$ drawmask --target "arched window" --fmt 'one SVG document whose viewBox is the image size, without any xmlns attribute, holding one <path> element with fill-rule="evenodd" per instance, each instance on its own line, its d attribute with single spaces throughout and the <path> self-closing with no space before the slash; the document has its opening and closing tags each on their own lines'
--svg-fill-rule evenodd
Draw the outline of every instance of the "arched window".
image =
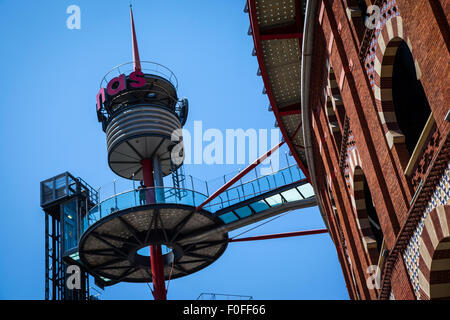
<svg viewBox="0 0 450 320">
<path fill-rule="evenodd" d="M 432 260 L 430 270 L 430 299 L 435 300 L 450 300 L 450 268 L 447 263 L 445 267 L 445 262 L 450 254 L 450 237 L 446 237 L 439 241 L 439 242 L 432 257 Z M 441 266 L 444 264 L 444 267 Z"/>
<path fill-rule="evenodd" d="M 421 83 L 417 77 L 414 59 L 410 50 L 405 41 L 402 41 L 397 50 L 393 66 L 392 81 L 392 94 L 394 110 L 398 125 L 405 138 L 406 148 L 411 156 L 417 143 L 431 113 L 431 109 Z"/>
<path fill-rule="evenodd" d="M 358 223 L 362 237 L 362 240 L 370 258 L 372 264 L 377 264 L 382 246 L 383 239 L 383 235 L 382 231 L 375 207 L 374 206 L 372 197 L 365 175 L 360 167 L 356 167 L 354 171 L 353 180 L 354 197 Z"/>
<path fill-rule="evenodd" d="M 383 235 L 380 224 L 375 207 L 374 206 L 372 197 L 365 175 L 364 178 L 363 185 L 365 205 L 370 227 L 375 239 L 377 246 L 378 253 L 380 253 L 383 240 Z"/>
<path fill-rule="evenodd" d="M 342 136 L 342 132 L 345 115 L 345 109 L 342 100 L 341 94 L 339 88 L 333 68 L 330 65 L 328 73 L 326 100 L 326 106 L 325 111 L 328 118 L 328 122 L 332 135 L 334 139 L 338 154 L 339 154 L 341 148 Z"/>
<path fill-rule="evenodd" d="M 410 277 L 418 282 L 419 286 L 413 286 L 417 296 L 424 300 L 428 299 L 445 300 L 450 300 L 450 266 L 448 262 L 450 255 L 450 230 L 449 226 L 450 216 L 450 205 L 438 206 L 428 213 L 423 223 L 423 228 L 419 240 L 419 247 L 418 266 L 414 263 L 409 265 Z"/>
</svg>

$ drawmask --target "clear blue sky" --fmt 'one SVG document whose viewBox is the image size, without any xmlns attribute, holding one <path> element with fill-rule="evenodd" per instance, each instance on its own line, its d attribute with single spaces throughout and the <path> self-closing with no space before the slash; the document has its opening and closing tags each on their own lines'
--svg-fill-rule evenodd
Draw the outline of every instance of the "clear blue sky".
<svg viewBox="0 0 450 320">
<path fill-rule="evenodd" d="M 101 186 L 116 178 L 107 165 L 105 136 L 95 115 L 95 102 L 100 80 L 114 66 L 132 60 L 130 41 L 129 1 L 90 1 L 84 0 L 60 1 L 1 1 L 0 6 L 0 37 L 2 41 L 0 60 L 2 75 L 0 79 L 0 132 L 1 142 L 0 165 L 2 216 L 2 231 L 0 235 L 0 299 L 44 299 L 44 217 L 39 204 L 39 182 L 67 170 L 95 186 Z M 203 120 L 203 128 L 232 129 L 264 128 L 273 129 L 274 115 L 267 111 L 268 97 L 261 94 L 263 87 L 262 79 L 256 76 L 257 60 L 250 54 L 254 44 L 247 32 L 249 24 L 248 15 L 243 13 L 244 0 L 219 1 L 207 0 L 183 1 L 134 0 L 133 4 L 141 59 L 159 62 L 171 68 L 178 76 L 180 96 L 188 96 L 191 108 L 186 128 L 191 130 L 194 120 Z M 251 295 L 256 299 L 349 299 L 334 246 L 328 234 L 295 238 L 230 244 L 223 256 L 211 266 L 191 276 L 171 281 L 168 299 L 194 299 L 203 292 Z M 252 232 L 246 236 L 323 227 L 317 207 L 291 213 Z M 100 299 L 153 299 L 146 284 L 128 284 L 124 283 L 106 289 Z M 242 167 L 237 165 L 190 165 L 185 169 L 195 176 L 208 180 Z M 76 3 L 81 9 L 81 30 L 67 30 L 66 25 L 66 7 Z"/>
</svg>

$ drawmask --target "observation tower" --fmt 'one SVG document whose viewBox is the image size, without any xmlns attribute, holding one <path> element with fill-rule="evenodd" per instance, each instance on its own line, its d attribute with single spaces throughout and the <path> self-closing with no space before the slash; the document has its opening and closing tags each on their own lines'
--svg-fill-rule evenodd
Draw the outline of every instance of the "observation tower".
<svg viewBox="0 0 450 320">
<path fill-rule="evenodd" d="M 52 298 L 72 297 L 75 293 L 65 287 L 65 267 L 77 263 L 87 281 L 92 275 L 101 288 L 121 282 L 153 283 L 154 300 L 165 300 L 167 295 L 165 281 L 189 275 L 210 265 L 220 257 L 230 242 L 252 241 L 324 233 L 327 229 L 309 230 L 244 238 L 229 238 L 229 232 L 289 211 L 316 205 L 316 198 L 308 177 L 297 163 L 263 176 L 258 176 L 255 168 L 280 148 L 286 142 L 282 141 L 233 177 L 211 194 L 208 189 L 201 194 L 194 184 L 188 189 L 181 173 L 184 156 L 182 130 L 188 115 L 188 99 L 179 97 L 177 78 L 171 70 L 161 64 L 140 60 L 132 8 L 130 7 L 133 61 L 115 67 L 102 79 L 96 105 L 97 117 L 106 135 L 107 157 L 109 168 L 121 178 L 138 182 L 139 188 L 117 193 L 107 199 L 100 199 L 98 193 L 80 178 L 75 178 L 68 173 L 41 182 L 41 205 L 46 215 L 46 221 L 51 217 L 51 229 L 46 223 L 46 299 L 52 282 Z M 78 298 L 89 297 L 89 283 L 84 291 L 76 292 Z M 173 186 L 164 186 L 163 177 L 172 176 Z M 254 171 L 256 178 L 244 182 L 243 177 Z M 150 248 L 150 257 L 142 253 L 146 248 Z"/>
<path fill-rule="evenodd" d="M 195 203 L 201 201 L 202 195 L 192 190 L 169 188 L 164 188 L 163 177 L 175 173 L 183 161 L 183 155 L 181 129 L 187 120 L 188 108 L 188 99 L 178 99 L 178 83 L 175 74 L 166 67 L 157 63 L 140 60 L 132 10 L 130 6 L 132 36 L 133 62 L 120 65 L 112 70 L 103 78 L 97 100 L 97 111 L 98 119 L 106 136 L 109 166 L 113 172 L 124 178 L 143 182 L 139 191 L 139 205 L 125 209 L 97 207 L 100 218 L 95 224 L 86 223 L 88 227 L 80 241 L 80 256 L 82 263 L 103 277 L 116 281 L 141 282 L 153 282 L 155 300 L 166 299 L 165 279 L 180 277 L 202 269 L 217 259 L 225 250 L 227 243 L 227 234 L 212 235 L 206 237 L 205 241 L 210 242 L 218 241 L 216 245 L 203 246 L 196 244 L 185 247 L 180 242 L 187 232 L 193 232 L 214 226 L 218 227 L 224 222 L 202 210 L 195 210 Z M 111 251 L 116 257 L 113 261 L 105 260 L 104 256 L 98 254 L 99 250 L 110 249 L 110 242 L 117 248 Z M 146 246 L 150 246 L 150 259 L 137 252 Z M 170 252 L 162 254 L 161 245 L 168 247 Z M 199 258 L 188 264 L 187 256 Z M 100 217 L 112 212 L 105 219 Z"/>
</svg>

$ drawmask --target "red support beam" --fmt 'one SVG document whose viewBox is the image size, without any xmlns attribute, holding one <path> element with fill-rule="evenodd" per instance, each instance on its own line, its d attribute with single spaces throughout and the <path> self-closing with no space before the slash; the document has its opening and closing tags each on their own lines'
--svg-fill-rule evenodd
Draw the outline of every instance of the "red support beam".
<svg viewBox="0 0 450 320">
<path fill-rule="evenodd" d="M 279 33 L 275 34 L 262 34 L 261 36 L 261 40 L 271 40 L 290 39 L 302 39 L 303 33 Z"/>
<path fill-rule="evenodd" d="M 310 235 L 328 233 L 328 229 L 318 229 L 316 230 L 310 230 L 294 232 L 283 233 L 277 234 L 273 234 L 258 236 L 242 238 L 234 239 L 229 239 L 229 242 L 238 242 L 255 241 L 260 240 L 277 239 L 291 237 Z"/>
<path fill-rule="evenodd" d="M 142 165 L 143 175 L 144 185 L 148 188 L 154 187 L 154 182 L 153 167 L 152 160 L 150 159 L 145 159 L 143 160 L 142 161 Z"/>
<path fill-rule="evenodd" d="M 301 114 L 301 107 L 300 103 L 296 103 L 279 109 L 279 114 L 282 116 L 286 116 L 298 114 Z"/>
<path fill-rule="evenodd" d="M 291 138 L 294 139 L 295 139 L 295 138 L 302 126 L 302 122 L 301 120 L 296 130 Z M 295 146 L 297 145 L 293 143 L 294 147 Z"/>
<path fill-rule="evenodd" d="M 196 208 L 197 211 L 201 210 L 203 207 L 218 196 L 244 176 L 253 169 L 259 164 L 269 157 L 273 153 L 284 144 L 284 140 L 267 152 L 248 166 L 242 171 L 226 183 L 215 192 L 209 197 L 200 205 Z"/>
<path fill-rule="evenodd" d="M 289 25 L 278 27 L 273 27 L 269 29 L 264 29 L 260 31 L 260 39 L 263 40 L 290 39 L 302 39 L 304 33 L 300 30 L 302 29 L 297 26 L 297 23 Z"/>
<path fill-rule="evenodd" d="M 151 266 L 152 278 L 154 290 L 153 294 L 155 300 L 166 300 L 167 292 L 165 286 L 164 265 L 162 255 L 161 245 L 157 244 L 159 245 L 154 245 L 150 246 L 150 252 Z"/>
<path fill-rule="evenodd" d="M 166 296 L 167 294 L 165 286 L 164 265 L 162 256 L 161 245 L 150 245 L 150 254 L 151 266 L 152 280 L 154 289 L 153 294 L 155 300 L 166 300 Z M 154 188 L 154 183 L 153 164 L 152 159 L 142 159 L 142 165 L 144 184 L 147 188 Z M 155 189 L 146 189 L 146 203 L 149 204 L 155 203 Z"/>
</svg>

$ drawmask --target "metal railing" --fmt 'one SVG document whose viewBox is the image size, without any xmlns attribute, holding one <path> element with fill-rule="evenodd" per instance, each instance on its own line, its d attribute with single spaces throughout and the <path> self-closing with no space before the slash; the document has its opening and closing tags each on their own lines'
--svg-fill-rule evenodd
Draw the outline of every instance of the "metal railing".
<svg viewBox="0 0 450 320">
<path fill-rule="evenodd" d="M 142 188 L 134 189 L 119 193 L 104 200 L 90 210 L 83 220 L 83 232 L 97 221 L 118 211 L 144 205 L 153 204 L 177 204 L 195 207 L 199 205 L 206 200 L 207 196 L 203 194 L 190 190 L 184 189 L 180 192 L 170 187 L 153 187 L 149 188 Z"/>
<path fill-rule="evenodd" d="M 165 66 L 161 64 L 149 61 L 141 61 L 141 71 L 144 73 L 156 75 L 162 77 L 172 83 L 176 90 L 178 89 L 178 81 L 174 73 L 170 69 Z M 101 80 L 100 87 L 106 87 L 109 81 L 114 78 L 122 74 L 128 74 L 134 71 L 134 62 L 126 62 L 111 69 Z"/>
<path fill-rule="evenodd" d="M 292 165 L 274 173 L 262 176 L 247 182 L 238 181 L 236 185 L 226 190 L 209 204 L 205 206 L 205 209 L 211 212 L 215 212 L 221 209 L 262 194 L 300 180 L 305 179 L 305 176 L 297 165 Z"/>
<path fill-rule="evenodd" d="M 201 293 L 197 298 L 196 300 L 253 300 L 253 296 L 239 295 L 231 294 L 211 293 Z"/>
<path fill-rule="evenodd" d="M 91 225 L 97 221 L 115 212 L 126 209 L 148 204 L 178 204 L 196 207 L 203 203 L 208 197 L 207 195 L 193 190 L 183 188 L 167 187 L 137 188 L 133 188 L 123 192 L 116 193 L 100 202 L 90 210 L 88 215 L 83 220 L 83 232 Z M 235 186 L 231 187 L 205 207 L 206 210 L 213 213 L 219 210 L 273 190 L 290 184 L 305 179 L 304 175 L 297 165 L 292 165 L 273 173 L 268 174 L 246 182 L 238 181 Z"/>
</svg>

